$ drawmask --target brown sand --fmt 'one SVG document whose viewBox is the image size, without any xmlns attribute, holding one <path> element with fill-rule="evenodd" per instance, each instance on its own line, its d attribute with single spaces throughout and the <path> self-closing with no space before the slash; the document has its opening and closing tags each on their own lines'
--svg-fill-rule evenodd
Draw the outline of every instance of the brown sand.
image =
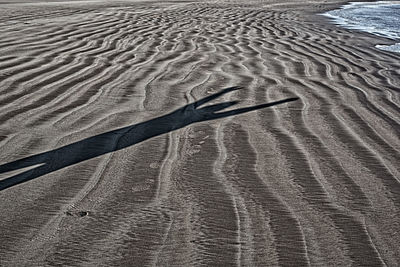
<svg viewBox="0 0 400 267">
<path fill-rule="evenodd" d="M 376 50 L 373 45 L 389 41 L 331 25 L 327 19 L 316 14 L 338 6 L 340 2 L 310 1 L 306 3 L 277 1 L 195 2 L 61 2 L 63 3 L 0 4 L 0 266 L 188 266 L 197 265 L 220 266 L 350 266 L 400 266 L 400 137 L 400 55 Z M 216 97 L 193 105 L 188 105 L 207 96 Z"/>
</svg>

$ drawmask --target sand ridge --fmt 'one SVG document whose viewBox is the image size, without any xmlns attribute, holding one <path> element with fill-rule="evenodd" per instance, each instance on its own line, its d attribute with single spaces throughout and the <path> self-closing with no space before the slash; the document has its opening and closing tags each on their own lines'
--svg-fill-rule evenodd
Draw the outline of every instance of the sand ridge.
<svg viewBox="0 0 400 267">
<path fill-rule="evenodd" d="M 281 266 L 399 266 L 400 220 L 400 153 L 399 126 L 400 55 L 374 49 L 374 45 L 388 40 L 336 27 L 317 14 L 340 3 L 263 1 L 245 2 L 120 2 L 28 4 L 6 4 L 0 11 L 0 155 L 0 266 L 60 265 L 83 266 L 212 265 Z"/>
</svg>

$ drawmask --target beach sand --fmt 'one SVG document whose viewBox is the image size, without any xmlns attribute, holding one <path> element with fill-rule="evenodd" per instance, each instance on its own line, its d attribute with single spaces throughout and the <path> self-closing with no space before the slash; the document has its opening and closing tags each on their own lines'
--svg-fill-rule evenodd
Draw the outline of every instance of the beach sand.
<svg viewBox="0 0 400 267">
<path fill-rule="evenodd" d="M 400 266 L 400 55 L 375 49 L 375 44 L 390 44 L 387 39 L 337 27 L 318 14 L 341 5 L 344 1 L 227 1 L 115 2 L 87 1 L 18 3 L 2 0 L 0 14 L 0 266 L 235 266 Z"/>
</svg>

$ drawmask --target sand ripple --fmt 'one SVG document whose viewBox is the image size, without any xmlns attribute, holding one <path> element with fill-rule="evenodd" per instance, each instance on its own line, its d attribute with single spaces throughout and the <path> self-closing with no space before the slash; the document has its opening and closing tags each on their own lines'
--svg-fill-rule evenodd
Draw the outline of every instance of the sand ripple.
<svg viewBox="0 0 400 267">
<path fill-rule="evenodd" d="M 353 32 L 327 24 L 326 19 L 312 15 L 328 7 L 317 4 L 287 4 L 271 1 L 263 4 L 219 3 L 104 3 L 5 5 L 0 12 L 0 137 L 1 219 L 0 266 L 60 265 L 83 266 L 189 266 L 196 265 L 219 266 L 346 266 L 400 266 L 400 134 L 400 56 L 375 49 L 376 40 L 369 35 Z M 169 122 L 183 125 L 153 136 L 145 133 L 149 129 L 163 129 L 164 125 L 141 124 L 232 86 L 243 87 L 223 95 L 209 104 L 240 100 L 234 109 L 296 97 L 300 99 L 236 116 L 196 123 Z M 93 157 L 66 159 L 70 147 L 74 152 L 93 149 Z M 96 140 L 96 147 L 85 146 L 83 140 Z M 50 165 L 47 173 L 39 164 Z M 10 186 L 10 177 L 19 181 Z M 138 138 L 134 143 L 126 138 Z"/>
</svg>

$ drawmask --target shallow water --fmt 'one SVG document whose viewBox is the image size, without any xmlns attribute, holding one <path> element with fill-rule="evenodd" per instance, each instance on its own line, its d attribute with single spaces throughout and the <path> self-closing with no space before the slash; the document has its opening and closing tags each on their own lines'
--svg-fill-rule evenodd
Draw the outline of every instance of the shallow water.
<svg viewBox="0 0 400 267">
<path fill-rule="evenodd" d="M 324 15 L 333 18 L 336 23 L 347 28 L 360 30 L 380 36 L 392 39 L 396 41 L 400 41 L 400 1 L 380 1 L 373 3 L 368 3 L 364 2 L 358 3 L 352 3 L 344 6 L 340 9 L 330 11 L 322 15 Z M 393 45 L 377 45 L 377 48 L 384 50 L 396 52 L 400 53 L 400 42 Z"/>
</svg>

